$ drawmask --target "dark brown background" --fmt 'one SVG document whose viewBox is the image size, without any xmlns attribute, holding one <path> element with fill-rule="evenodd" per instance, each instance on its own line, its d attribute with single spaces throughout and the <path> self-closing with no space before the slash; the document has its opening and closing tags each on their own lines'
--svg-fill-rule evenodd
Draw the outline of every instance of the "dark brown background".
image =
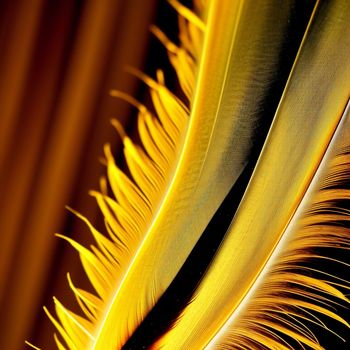
<svg viewBox="0 0 350 350">
<path fill-rule="evenodd" d="M 116 88 L 138 97 L 143 90 L 138 80 L 123 70 L 126 64 L 143 70 L 151 65 L 148 53 L 151 37 L 148 26 L 161 16 L 155 0 L 8 0 L 0 2 L 0 233 L 0 318 L 1 326 L 0 349 L 14 350 L 28 348 L 23 344 L 26 339 L 45 349 L 53 349 L 53 327 L 41 307 L 46 304 L 53 311 L 52 295 L 56 295 L 67 307 L 74 307 L 73 299 L 66 282 L 66 272 L 70 270 L 73 280 L 79 285 L 88 287 L 81 269 L 78 255 L 68 244 L 55 237 L 53 233 L 60 232 L 84 242 L 89 239 L 88 230 L 71 214 L 64 208 L 68 205 L 80 211 L 98 225 L 100 216 L 94 199 L 88 196 L 88 190 L 98 188 L 98 180 L 105 170 L 99 159 L 104 142 L 110 142 L 116 151 L 120 142 L 109 121 L 112 116 L 121 119 L 126 126 L 133 125 L 134 113 L 126 103 L 109 96 L 109 89 Z M 157 57 L 157 51 L 152 57 L 152 63 Z"/>
</svg>

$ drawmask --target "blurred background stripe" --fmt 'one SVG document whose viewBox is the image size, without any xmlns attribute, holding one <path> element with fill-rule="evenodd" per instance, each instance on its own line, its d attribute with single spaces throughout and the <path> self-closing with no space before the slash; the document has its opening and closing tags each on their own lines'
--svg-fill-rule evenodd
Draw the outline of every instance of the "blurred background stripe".
<svg viewBox="0 0 350 350">
<path fill-rule="evenodd" d="M 150 37 L 149 26 L 154 20 L 157 0 L 63 0 L 59 1 L 39 0 L 9 0 L 0 2 L 0 226 L 0 308 L 1 326 L 0 349 L 18 350 L 26 348 L 23 340 L 28 339 L 37 345 L 49 349 L 53 348 L 53 328 L 42 310 L 43 304 L 52 309 L 51 295 L 57 295 L 68 306 L 75 308 L 64 274 L 69 270 L 75 282 L 83 286 L 88 283 L 84 279 L 77 254 L 72 248 L 55 237 L 54 232 L 61 232 L 87 242 L 89 237 L 83 225 L 64 208 L 69 205 L 83 213 L 98 225 L 98 211 L 94 200 L 87 195 L 89 189 L 98 188 L 98 179 L 104 172 L 104 167 L 98 160 L 102 155 L 103 144 L 108 141 L 116 150 L 120 141 L 108 122 L 111 117 L 119 117 L 127 127 L 131 111 L 126 103 L 109 96 L 108 91 L 114 87 L 135 96 L 140 89 L 138 80 L 122 69 L 127 65 L 143 69 Z"/>
</svg>

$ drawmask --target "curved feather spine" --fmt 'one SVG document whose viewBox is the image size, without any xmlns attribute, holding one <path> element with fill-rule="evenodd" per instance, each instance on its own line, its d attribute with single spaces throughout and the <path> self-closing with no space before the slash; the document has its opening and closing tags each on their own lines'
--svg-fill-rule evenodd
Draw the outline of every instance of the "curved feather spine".
<svg viewBox="0 0 350 350">
<path fill-rule="evenodd" d="M 349 32 L 346 17 L 350 10 L 349 4 L 345 1 L 336 1 L 320 4 L 307 34 L 286 88 L 272 127 L 246 192 L 226 237 L 192 301 L 187 307 L 176 324 L 156 345 L 164 349 L 174 347 L 181 349 L 205 346 L 227 320 L 250 289 L 280 238 L 299 204 L 322 158 L 341 116 L 350 95 Z"/>
</svg>

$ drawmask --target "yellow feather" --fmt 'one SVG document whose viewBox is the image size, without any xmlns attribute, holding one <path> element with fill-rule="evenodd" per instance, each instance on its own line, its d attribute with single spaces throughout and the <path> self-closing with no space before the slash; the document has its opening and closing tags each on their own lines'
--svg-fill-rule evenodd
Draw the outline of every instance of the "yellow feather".
<svg viewBox="0 0 350 350">
<path fill-rule="evenodd" d="M 350 14 L 350 5 L 344 1 L 335 1 L 329 7 L 324 5 L 316 7 L 314 16 L 305 37 L 278 109 L 271 129 L 244 197 L 216 257 L 205 276 L 192 301 L 184 311 L 175 327 L 166 334 L 158 344 L 162 349 L 171 348 L 184 349 L 203 348 L 215 335 L 246 296 L 250 290 L 286 231 L 290 230 L 291 220 L 302 200 L 315 174 L 344 111 L 350 95 L 350 48 L 349 44 L 337 45 L 345 38 L 349 43 L 350 31 L 343 13 Z M 343 134 L 342 138 L 348 139 L 350 134 Z M 347 237 L 344 232 L 340 237 Z M 295 248 L 297 258 L 298 247 Z"/>
<path fill-rule="evenodd" d="M 116 119 L 111 122 L 123 140 L 124 155 L 130 176 L 126 175 L 115 162 L 109 144 L 104 147 L 107 167 L 107 179 L 101 179 L 100 191 L 91 191 L 104 217 L 107 236 L 96 230 L 87 219 L 74 211 L 88 226 L 97 244 L 87 248 L 69 238 L 61 236 L 78 251 L 85 271 L 95 290 L 96 295 L 77 288 L 68 274 L 68 282 L 85 317 L 80 316 L 68 310 L 55 298 L 56 318 L 45 309 L 61 336 L 55 338 L 58 348 L 100 350 L 121 349 L 164 294 L 184 264 L 211 219 L 252 158 L 264 98 L 272 87 L 295 1 L 261 0 L 228 0 L 194 1 L 197 14 L 175 0 L 168 0 L 179 14 L 179 45 L 173 44 L 160 29 L 152 26 L 152 31 L 165 46 L 187 101 L 182 101 L 167 88 L 163 72 L 158 70 L 155 79 L 129 69 L 148 85 L 156 116 L 140 102 L 120 91 L 110 91 L 113 96 L 126 100 L 138 110 L 138 129 L 142 145 L 135 144 Z M 172 327 L 153 344 L 154 349 L 191 349 L 218 348 L 257 349 L 261 346 L 271 349 L 291 349 L 282 335 L 293 338 L 302 346 L 322 349 L 312 332 L 293 317 L 320 324 L 307 312 L 312 311 L 326 315 L 348 326 L 347 322 L 321 303 L 328 301 L 319 292 L 347 301 L 336 285 L 287 270 L 294 264 L 312 257 L 321 258 L 310 251 L 317 243 L 328 247 L 347 243 L 345 230 L 334 229 L 331 235 L 323 235 L 328 220 L 349 220 L 341 210 L 325 216 L 316 211 L 328 201 L 350 196 L 344 189 L 330 189 L 319 194 L 320 183 L 334 182 L 350 164 L 348 154 L 340 150 L 350 145 L 339 141 L 350 136 L 348 116 L 343 114 L 350 95 L 350 31 L 345 23 L 350 15 L 350 4 L 345 0 L 335 0 L 327 4 L 317 1 L 260 157 L 243 198 L 228 230 L 194 295 Z M 317 214 L 305 216 L 305 210 L 315 210 Z M 314 223 L 320 224 L 320 231 L 313 232 Z M 275 290 L 284 291 L 286 295 L 273 295 Z M 264 316 L 266 312 L 274 316 L 274 320 Z"/>
</svg>

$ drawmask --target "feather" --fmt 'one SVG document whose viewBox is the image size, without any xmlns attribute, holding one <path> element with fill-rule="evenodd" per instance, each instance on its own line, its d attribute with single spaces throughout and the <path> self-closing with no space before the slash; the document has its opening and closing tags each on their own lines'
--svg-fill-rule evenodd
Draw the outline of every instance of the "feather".
<svg viewBox="0 0 350 350">
<path fill-rule="evenodd" d="M 306 325 L 292 319 L 297 317 L 316 324 L 328 330 L 326 325 L 310 312 L 326 315 L 350 328 L 350 324 L 333 310 L 334 298 L 349 304 L 350 300 L 340 290 L 350 289 L 349 282 L 338 279 L 334 276 L 326 276 L 329 280 L 319 279 L 308 275 L 313 270 L 302 264 L 306 261 L 327 259 L 337 263 L 342 262 L 318 253 L 316 249 L 325 248 L 349 249 L 349 212 L 346 205 L 350 199 L 348 185 L 350 177 L 350 102 L 347 107 L 318 169 L 292 218 L 275 247 L 255 279 L 247 289 L 243 297 L 235 299 L 238 286 L 231 289 L 230 277 L 235 265 L 227 258 L 231 264 L 223 283 L 213 284 L 211 273 L 219 273 L 215 266 L 208 272 L 193 299 L 170 331 L 161 338 L 152 348 L 157 349 L 177 348 L 181 349 L 191 345 L 191 337 L 197 337 L 193 342 L 196 348 L 241 349 L 294 349 L 283 339 L 277 337 L 276 331 L 298 340 L 301 349 L 305 344 L 313 349 L 323 349 Z M 214 323 L 215 318 L 230 301 L 237 303 L 231 311 L 226 311 L 229 318 L 209 336 L 210 332 L 206 327 L 196 332 L 196 329 L 203 320 L 208 328 Z M 181 342 L 176 338 L 191 314 L 196 308 L 198 313 L 188 332 L 183 332 Z M 198 312 L 198 303 L 202 296 L 206 297 L 207 310 Z M 247 264 L 238 283 L 244 283 L 249 268 Z M 225 299 L 221 296 L 227 290 L 231 290 L 230 299 Z M 215 302 L 210 306 L 210 293 L 215 293 Z M 207 337 L 208 344 L 201 343 L 201 338 Z M 209 281 L 211 290 L 204 289 Z M 244 243 L 239 243 L 245 247 Z"/>
<path fill-rule="evenodd" d="M 235 311 L 255 285 L 257 278 L 271 258 L 273 252 L 279 249 L 279 242 L 298 224 L 293 220 L 307 193 L 311 182 L 319 174 L 317 172 L 342 115 L 350 95 L 350 67 L 348 59 L 350 55 L 349 44 L 337 45 L 340 41 L 350 39 L 346 17 L 350 12 L 350 5 L 345 1 L 335 1 L 330 4 L 318 4 L 305 36 L 275 117 L 274 121 L 243 199 L 215 258 L 204 277 L 190 304 L 184 310 L 175 326 L 158 341 L 156 348 L 167 348 L 188 349 L 205 347 L 230 318 L 235 316 Z M 311 281 L 298 276 L 299 282 L 330 293 L 331 288 L 318 286 Z M 299 249 L 303 249 L 305 242 L 299 241 L 300 245 L 293 246 L 294 259 L 302 261 L 303 255 L 299 256 Z M 334 230 L 335 239 L 344 240 L 349 232 L 345 229 L 338 233 Z M 338 192 L 339 199 L 348 197 L 348 190 Z M 313 342 L 305 337 L 299 340 L 309 346 Z M 326 314 L 328 312 L 315 306 L 312 310 Z M 279 283 L 288 278 L 281 273 Z M 349 134 L 343 134 L 342 138 L 348 139 Z M 329 194 L 328 200 L 332 199 L 333 194 Z M 278 292 L 278 282 L 275 287 Z"/>
<path fill-rule="evenodd" d="M 105 146 L 108 179 L 101 179 L 100 191 L 92 191 L 104 217 L 108 236 L 96 230 L 85 217 L 73 211 L 89 228 L 97 244 L 89 249 L 62 235 L 79 253 L 84 269 L 96 292 L 92 294 L 76 287 L 68 274 L 69 284 L 85 316 L 78 315 L 68 310 L 55 298 L 56 318 L 45 309 L 62 338 L 55 337 L 58 349 L 121 349 L 163 295 L 183 265 L 212 217 L 259 148 L 256 136 L 265 134 L 261 123 L 269 125 L 271 118 L 265 114 L 269 93 L 277 83 L 285 85 L 285 78 L 277 78 L 281 52 L 290 29 L 288 24 L 295 6 L 295 1 L 262 0 L 258 2 L 250 0 L 195 1 L 198 15 L 175 0 L 168 1 L 179 13 L 180 45 L 173 44 L 160 29 L 153 27 L 152 31 L 165 46 L 187 101 L 183 101 L 167 89 L 163 72 L 159 69 L 154 79 L 136 71 L 130 70 L 148 85 L 157 117 L 143 104 L 119 91 L 111 91 L 112 95 L 126 100 L 138 109 L 138 129 L 142 145 L 135 144 L 116 119 L 112 123 L 123 140 L 125 158 L 130 175 L 126 175 L 116 164 L 109 146 Z M 317 2 L 267 139 L 245 194 L 229 229 L 215 257 L 199 286 L 192 301 L 184 310 L 175 325 L 154 344 L 154 348 L 189 349 L 203 349 L 229 323 L 241 301 L 247 296 L 282 240 L 310 186 L 339 122 L 349 95 L 349 45 L 336 45 L 346 33 L 350 38 L 344 19 L 350 10 L 345 0 L 336 0 L 327 5 Z M 250 342 L 282 348 L 282 343 L 269 328 L 297 337 L 302 344 L 316 344 L 307 332 L 281 322 L 257 324 L 256 329 L 262 328 L 261 333 L 248 330 L 252 321 L 248 318 L 241 322 L 249 325 L 230 338 L 234 342 L 251 336 Z M 342 296 L 337 290 L 314 280 L 288 274 L 293 284 L 306 283 L 312 289 L 327 290 L 331 295 Z M 270 295 L 253 295 L 251 304 L 268 308 Z M 299 306 L 327 313 L 326 309 L 300 302 Z M 261 309 L 247 305 L 252 315 Z M 278 257 L 272 263 L 279 272 Z M 272 276 L 266 283 L 278 285 Z M 284 303 L 281 297 L 280 308 L 285 312 Z"/>
</svg>

